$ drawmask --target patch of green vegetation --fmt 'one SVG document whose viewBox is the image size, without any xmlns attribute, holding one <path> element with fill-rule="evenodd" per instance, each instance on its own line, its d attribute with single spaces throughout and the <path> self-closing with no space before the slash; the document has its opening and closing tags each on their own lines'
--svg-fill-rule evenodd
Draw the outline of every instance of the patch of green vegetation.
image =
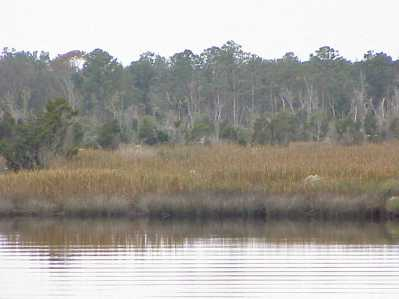
<svg viewBox="0 0 399 299">
<path fill-rule="evenodd" d="M 47 103 L 45 111 L 37 117 L 26 121 L 16 122 L 8 113 L 0 124 L 2 135 L 0 135 L 0 153 L 6 160 L 8 168 L 17 171 L 23 169 L 34 169 L 43 168 L 48 162 L 51 157 L 59 155 L 67 157 L 76 152 L 76 147 L 82 136 L 80 132 L 80 126 L 73 121 L 78 112 L 73 110 L 66 100 L 62 99 L 56 99 Z"/>
</svg>

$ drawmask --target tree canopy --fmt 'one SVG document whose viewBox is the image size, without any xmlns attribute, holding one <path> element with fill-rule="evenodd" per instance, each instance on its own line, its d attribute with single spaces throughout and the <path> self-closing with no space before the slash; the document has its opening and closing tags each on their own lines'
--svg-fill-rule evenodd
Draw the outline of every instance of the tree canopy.
<svg viewBox="0 0 399 299">
<path fill-rule="evenodd" d="M 0 105 L 2 124 L 0 132 L 6 138 L 8 134 L 36 135 L 24 127 L 32 119 L 41 119 L 41 113 L 53 98 L 64 98 L 72 110 L 79 110 L 79 121 L 84 128 L 82 142 L 87 145 L 114 148 L 117 142 L 140 142 L 154 144 L 161 142 L 196 142 L 204 138 L 211 139 L 215 142 L 237 140 L 238 132 L 248 132 L 251 142 L 284 143 L 294 140 L 309 140 L 320 141 L 327 138 L 343 139 L 339 135 L 364 135 L 364 140 L 381 140 L 385 138 L 395 138 L 399 114 L 399 60 L 395 60 L 386 53 L 367 51 L 363 60 L 353 62 L 342 57 L 337 49 L 327 46 L 321 47 L 309 55 L 309 59 L 302 61 L 292 52 L 288 52 L 281 58 L 267 59 L 246 51 L 234 41 L 229 41 L 220 46 L 214 46 L 197 53 L 187 49 L 168 58 L 151 52 L 144 53 L 136 60 L 125 66 L 109 53 L 99 48 L 87 53 L 77 50 L 62 54 L 51 60 L 49 53 L 18 51 L 5 48 L 0 56 Z M 379 136 L 371 139 L 368 135 Z"/>
</svg>

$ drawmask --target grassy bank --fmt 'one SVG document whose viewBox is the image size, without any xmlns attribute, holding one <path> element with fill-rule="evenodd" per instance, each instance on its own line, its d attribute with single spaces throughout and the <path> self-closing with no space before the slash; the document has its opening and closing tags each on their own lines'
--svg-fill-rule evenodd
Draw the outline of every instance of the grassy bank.
<svg viewBox="0 0 399 299">
<path fill-rule="evenodd" d="M 51 161 L 50 169 L 30 172 L 9 173 L 0 175 L 0 214 L 77 215 L 99 214 L 172 216 L 319 216 L 327 217 L 348 216 L 367 216 L 386 213 L 387 200 L 399 194 L 399 143 L 370 144 L 352 147 L 310 143 L 306 144 L 293 144 L 288 147 L 242 147 L 234 145 L 186 146 L 147 148 L 131 146 L 112 152 L 96 150 L 83 150 L 70 161 L 58 160 Z M 306 184 L 308 175 L 317 175 L 319 180 Z M 389 210 L 395 214 L 395 206 Z"/>
</svg>

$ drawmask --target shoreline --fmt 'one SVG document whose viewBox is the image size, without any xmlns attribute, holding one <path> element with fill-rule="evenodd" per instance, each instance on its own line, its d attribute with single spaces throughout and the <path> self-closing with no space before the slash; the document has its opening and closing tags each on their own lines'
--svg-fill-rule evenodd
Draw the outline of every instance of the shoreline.
<svg viewBox="0 0 399 299">
<path fill-rule="evenodd" d="M 384 198 L 382 194 L 360 194 L 356 195 L 325 193 L 321 192 L 306 194 L 295 193 L 291 194 L 266 194 L 258 192 L 183 192 L 174 194 L 146 194 L 132 199 L 102 196 L 98 196 L 91 199 L 64 199 L 61 203 L 50 199 L 36 199 L 0 200 L 0 218 L 8 218 L 24 216 L 37 217 L 80 218 L 126 218 L 137 219 L 141 218 L 160 219 L 260 219 L 317 219 L 321 220 L 340 219 L 349 219 L 389 220 L 399 218 L 399 211 L 395 205 L 395 209 L 389 206 L 390 199 Z"/>
</svg>

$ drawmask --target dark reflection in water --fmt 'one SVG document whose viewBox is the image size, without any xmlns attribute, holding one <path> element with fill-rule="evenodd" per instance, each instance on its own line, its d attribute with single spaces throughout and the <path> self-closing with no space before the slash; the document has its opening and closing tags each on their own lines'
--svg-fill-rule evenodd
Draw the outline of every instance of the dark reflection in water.
<svg viewBox="0 0 399 299">
<path fill-rule="evenodd" d="M 0 299 L 27 298 L 141 298 L 167 297 L 210 298 L 399 298 L 399 223 L 343 222 L 292 222 L 288 221 L 256 222 L 234 220 L 199 222 L 102 219 L 86 220 L 32 219 L 0 219 Z"/>
</svg>

